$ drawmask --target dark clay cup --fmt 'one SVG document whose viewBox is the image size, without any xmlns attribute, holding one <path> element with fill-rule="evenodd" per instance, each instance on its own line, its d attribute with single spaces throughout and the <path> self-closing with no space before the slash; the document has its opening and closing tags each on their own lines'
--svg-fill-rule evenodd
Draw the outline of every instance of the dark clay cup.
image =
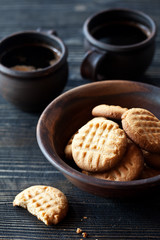
<svg viewBox="0 0 160 240">
<path fill-rule="evenodd" d="M 41 111 L 47 104 L 61 93 L 65 86 L 67 81 L 68 75 L 67 49 L 62 40 L 58 37 L 52 34 L 52 31 L 43 32 L 39 31 L 26 31 L 22 32 L 16 33 L 7 37 L 0 42 L 0 92 L 4 98 L 18 107 L 25 111 L 33 112 Z M 21 66 L 32 65 L 37 67 L 33 70 L 26 70 L 28 71 L 20 70 L 20 71 L 14 68 L 16 65 Z"/>
<path fill-rule="evenodd" d="M 83 61 L 81 65 L 81 75 L 85 78 L 93 80 L 116 79 L 133 79 L 141 76 L 149 66 L 153 58 L 155 50 L 155 46 L 156 26 L 154 21 L 149 16 L 144 13 L 137 11 L 126 9 L 108 9 L 93 16 L 88 18 L 85 22 L 83 28 L 84 35 L 85 37 L 84 44 L 86 52 Z"/>
</svg>

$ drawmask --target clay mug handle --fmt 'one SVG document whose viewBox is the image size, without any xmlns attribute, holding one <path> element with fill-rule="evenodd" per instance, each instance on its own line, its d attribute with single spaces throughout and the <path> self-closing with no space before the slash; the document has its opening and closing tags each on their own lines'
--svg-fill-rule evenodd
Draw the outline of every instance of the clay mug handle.
<svg viewBox="0 0 160 240">
<path fill-rule="evenodd" d="M 39 28 L 35 30 L 39 32 L 40 32 L 51 35 L 58 36 L 57 31 L 52 29 L 46 30 Z"/>
<path fill-rule="evenodd" d="M 82 77 L 93 81 L 97 81 L 98 79 L 98 72 L 100 64 L 101 63 L 103 59 L 106 54 L 106 53 L 96 50 L 89 50 L 85 55 L 83 60 L 81 64 L 81 73 Z"/>
</svg>

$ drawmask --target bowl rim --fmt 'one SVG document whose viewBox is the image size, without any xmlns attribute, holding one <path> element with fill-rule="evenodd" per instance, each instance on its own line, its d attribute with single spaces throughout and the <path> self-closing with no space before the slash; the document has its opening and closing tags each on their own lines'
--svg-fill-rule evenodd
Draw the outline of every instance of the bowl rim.
<svg viewBox="0 0 160 240">
<path fill-rule="evenodd" d="M 82 85 L 69 90 L 63 93 L 56 98 L 45 108 L 40 117 L 37 124 L 36 131 L 36 136 L 39 147 L 43 154 L 50 163 L 62 173 L 81 182 L 92 185 L 93 186 L 98 186 L 100 187 L 109 189 L 110 188 L 127 190 L 142 187 L 140 186 L 145 186 L 154 185 L 154 184 L 159 182 L 160 184 L 160 175 L 144 179 L 141 179 L 129 181 L 114 181 L 106 180 L 95 178 L 91 176 L 86 175 L 75 169 L 70 166 L 61 158 L 59 156 L 56 152 L 52 153 L 50 151 L 47 147 L 46 142 L 42 136 L 42 129 L 44 132 L 44 127 L 46 126 L 42 124 L 42 123 L 45 118 L 47 118 L 47 114 L 53 106 L 55 104 L 59 101 L 65 97 L 72 94 L 76 94 L 77 91 L 92 87 L 93 86 L 98 84 L 102 84 L 106 83 L 111 84 L 126 83 L 124 84 L 134 83 L 142 87 L 146 87 L 150 89 L 156 89 L 160 91 L 160 88 L 156 86 L 145 83 L 127 80 L 108 80 L 104 81 L 100 81 L 91 83 L 84 84 Z"/>
</svg>

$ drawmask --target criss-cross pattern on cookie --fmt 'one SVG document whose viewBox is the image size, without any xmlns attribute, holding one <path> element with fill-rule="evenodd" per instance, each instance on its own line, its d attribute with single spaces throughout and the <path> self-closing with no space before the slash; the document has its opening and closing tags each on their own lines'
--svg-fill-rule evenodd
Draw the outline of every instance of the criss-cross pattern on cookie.
<svg viewBox="0 0 160 240">
<path fill-rule="evenodd" d="M 51 224 L 56 224 L 62 219 L 63 219 L 67 212 L 68 208 L 68 204 L 67 199 L 63 193 L 59 190 L 53 187 L 37 185 L 38 186 L 33 186 L 26 189 L 17 195 L 13 203 L 14 206 L 20 206 L 24 208 L 27 208 L 28 211 L 46 224 L 48 225 Z"/>
<path fill-rule="evenodd" d="M 74 137 L 72 145 L 72 151 L 74 160 L 78 166 L 82 169 L 90 171 L 101 171 L 109 169 L 115 165 L 119 160 L 124 153 L 126 146 L 126 138 L 125 134 L 123 130 L 119 128 L 118 124 L 117 124 L 112 121 L 104 119 L 94 118 L 80 129 L 79 130 L 78 134 Z"/>
<path fill-rule="evenodd" d="M 137 144 L 142 148 L 148 151 L 159 152 L 160 150 L 160 123 L 159 119 L 155 117 L 152 113 L 145 109 L 137 108 L 132 108 L 124 113 L 122 116 L 122 124 L 123 128 L 129 137 Z"/>
<path fill-rule="evenodd" d="M 82 172 L 93 177 L 106 180 L 115 181 L 130 181 L 138 178 L 141 173 L 143 169 L 144 164 L 143 157 L 141 150 L 133 143 L 129 142 L 131 143 L 128 143 L 127 149 L 125 154 L 121 161 L 113 168 L 109 170 L 102 173 L 93 173 L 84 171 Z"/>
</svg>

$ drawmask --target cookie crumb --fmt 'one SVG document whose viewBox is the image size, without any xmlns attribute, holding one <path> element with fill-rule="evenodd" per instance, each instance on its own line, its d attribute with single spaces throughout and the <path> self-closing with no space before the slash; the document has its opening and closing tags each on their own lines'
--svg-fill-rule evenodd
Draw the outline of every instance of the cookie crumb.
<svg viewBox="0 0 160 240">
<path fill-rule="evenodd" d="M 77 227 L 76 233 L 78 234 L 82 233 L 82 229 L 78 228 Z"/>
<path fill-rule="evenodd" d="M 82 235 L 84 238 L 88 238 L 86 237 L 88 236 L 86 232 L 83 232 Z"/>
</svg>

